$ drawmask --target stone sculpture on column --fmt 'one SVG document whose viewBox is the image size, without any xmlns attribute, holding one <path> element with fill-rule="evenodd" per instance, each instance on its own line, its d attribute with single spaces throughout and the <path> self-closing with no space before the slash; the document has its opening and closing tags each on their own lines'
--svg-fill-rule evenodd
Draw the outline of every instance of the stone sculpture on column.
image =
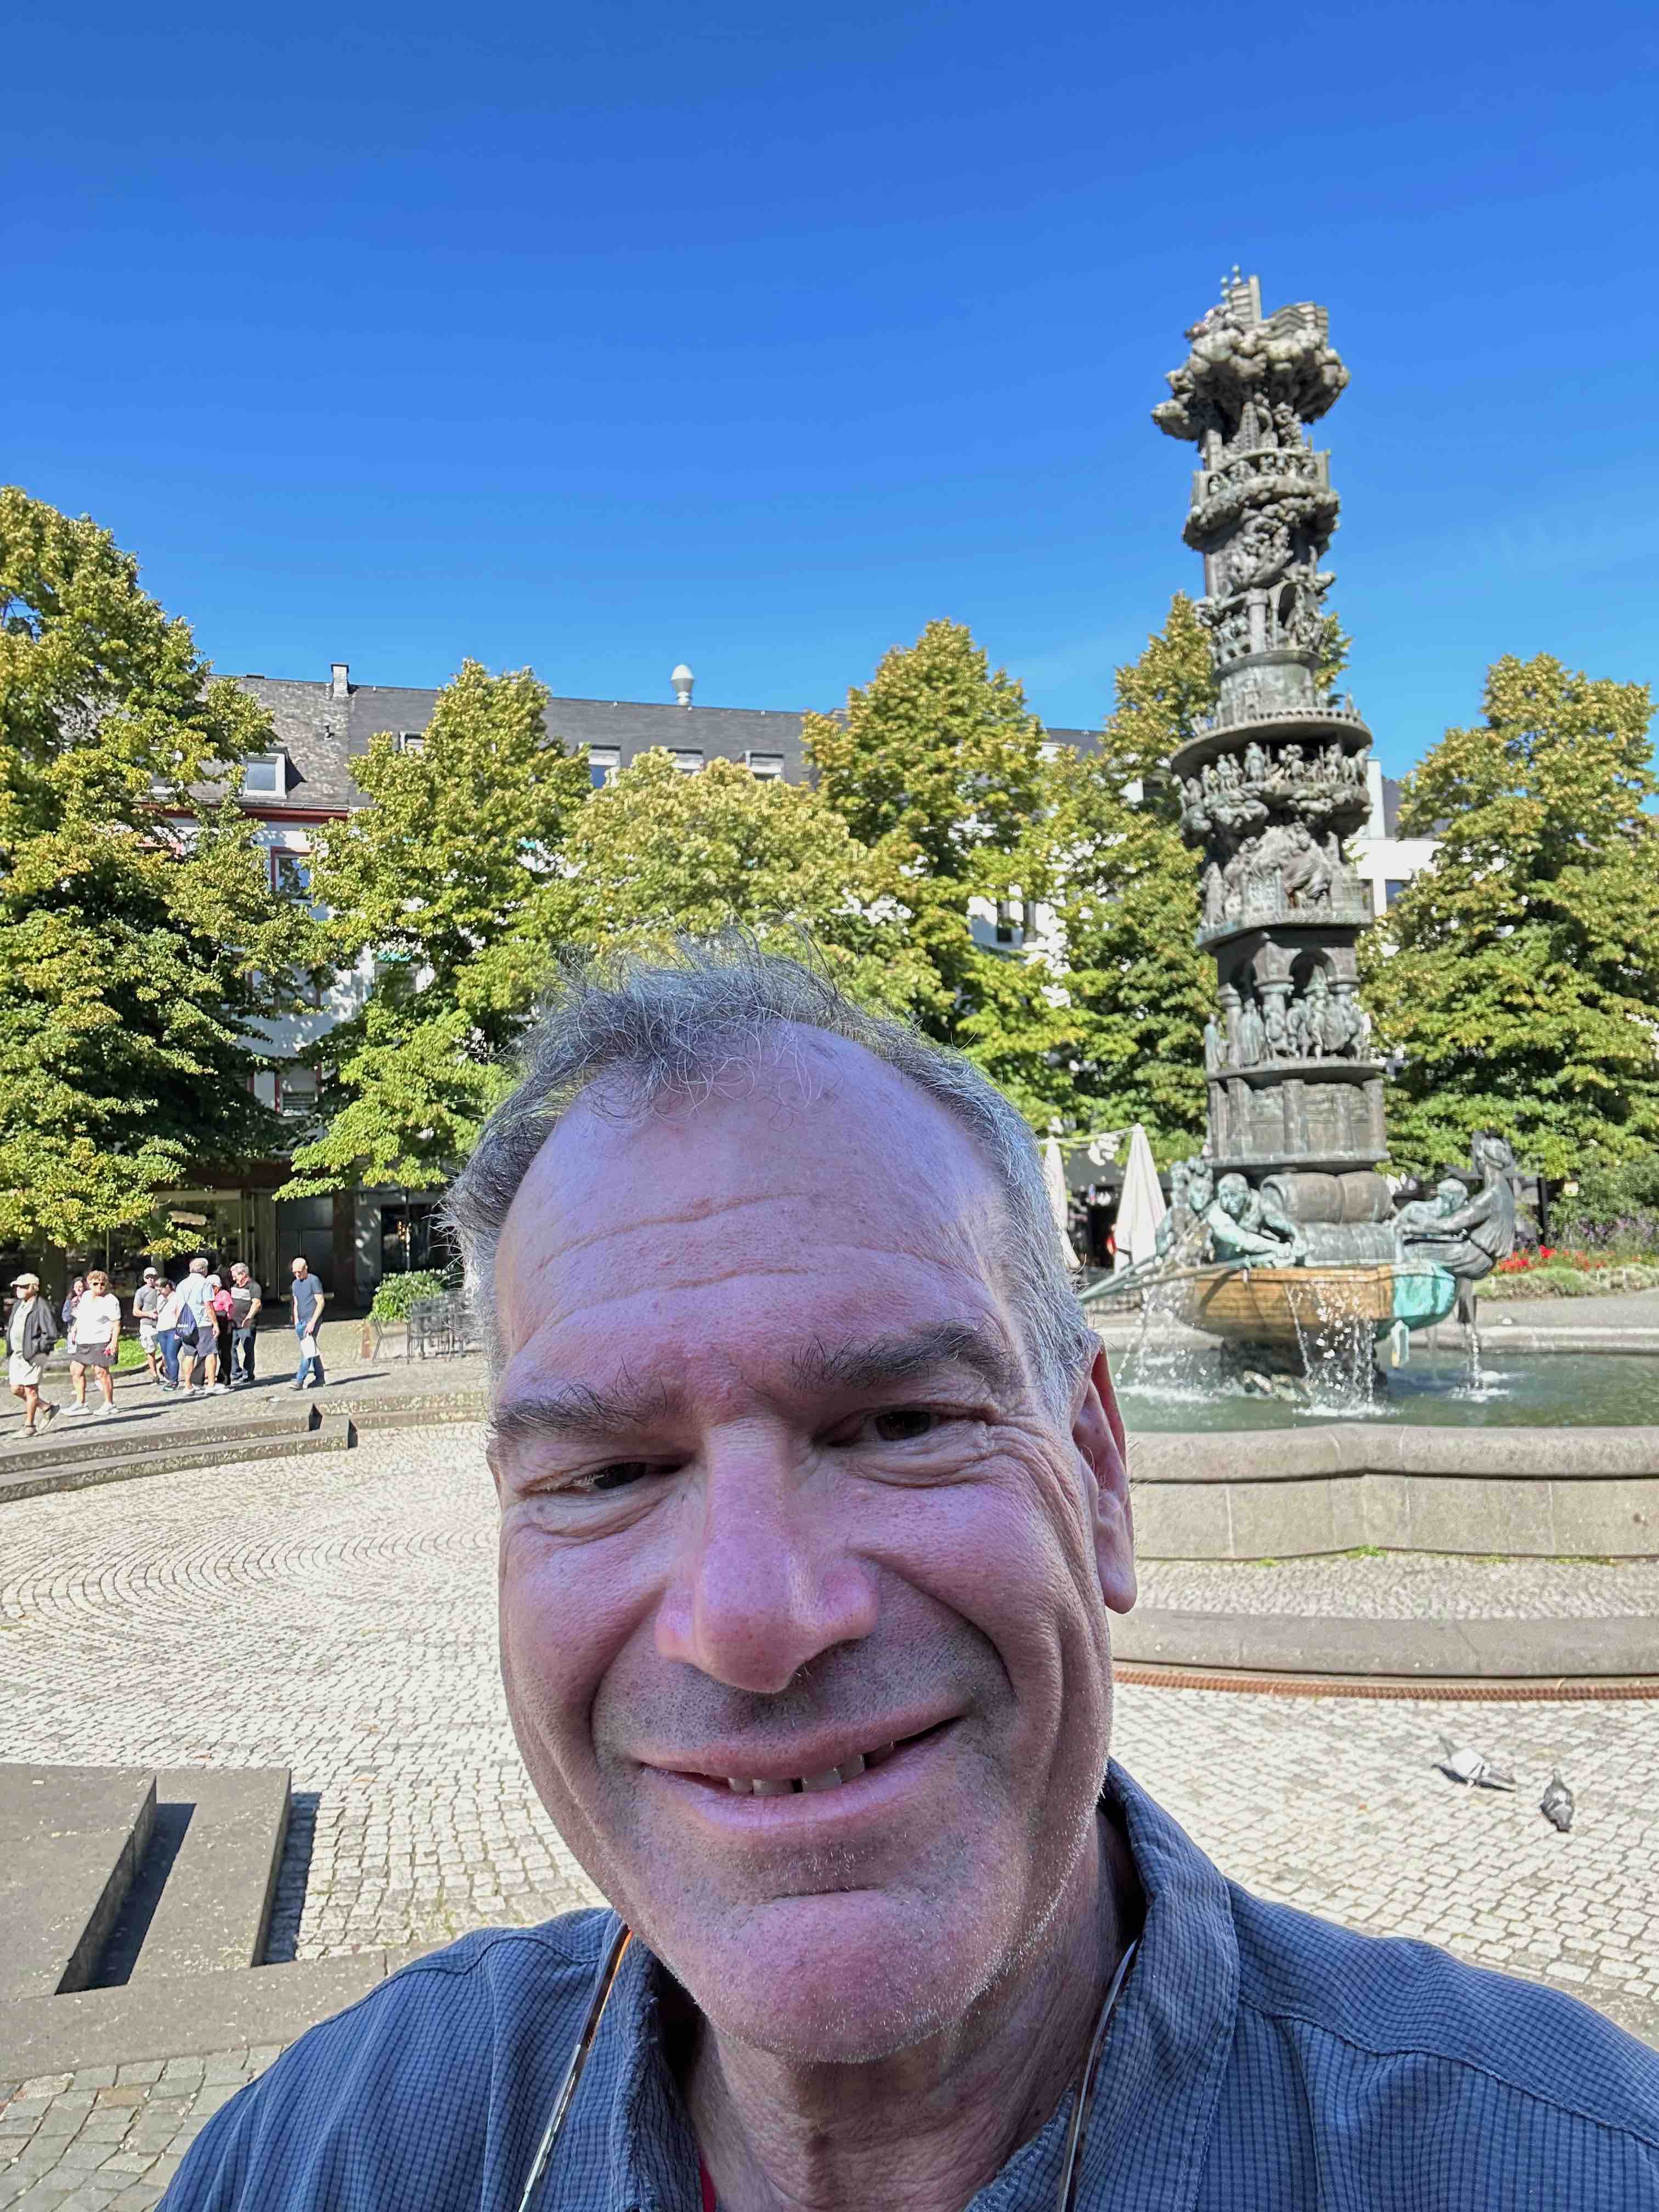
<svg viewBox="0 0 1659 2212">
<path fill-rule="evenodd" d="M 1262 313 L 1259 281 L 1233 271 L 1218 303 L 1188 333 L 1192 348 L 1152 416 L 1161 429 L 1199 449 L 1185 540 L 1203 558 L 1206 591 L 1198 611 L 1209 635 L 1219 696 L 1214 715 L 1170 762 L 1183 793 L 1182 832 L 1205 853 L 1200 944 L 1215 954 L 1220 1004 L 1238 1011 L 1209 1048 L 1210 1154 L 1230 1200 L 1272 1177 L 1297 1223 L 1328 1223 L 1318 1239 L 1323 1258 L 1375 1259 L 1375 1237 L 1351 1234 L 1347 1224 L 1378 1224 L 1389 1211 L 1373 1097 L 1382 1075 L 1357 997 L 1356 942 L 1370 917 L 1369 895 L 1345 857 L 1342 841 L 1366 819 L 1368 729 L 1350 701 L 1334 698 L 1319 675 L 1330 574 L 1322 566 L 1339 514 L 1326 453 L 1314 450 L 1307 431 L 1340 397 L 1348 373 L 1328 342 L 1327 311 L 1306 302 Z M 1276 1258 L 1291 1247 L 1284 1238 L 1252 1227 L 1267 1237 Z"/>
</svg>

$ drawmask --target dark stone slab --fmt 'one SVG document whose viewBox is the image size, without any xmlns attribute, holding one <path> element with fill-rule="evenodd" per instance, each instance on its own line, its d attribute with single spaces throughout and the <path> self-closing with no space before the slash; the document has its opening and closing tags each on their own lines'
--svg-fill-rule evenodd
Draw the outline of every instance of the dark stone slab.
<svg viewBox="0 0 1659 2212">
<path fill-rule="evenodd" d="M 0 2010 L 0 2078 L 21 2080 L 45 2075 L 291 2042 L 312 2026 L 357 2001 L 387 1976 L 389 1954 L 378 1949 L 340 1958 L 216 1973 L 29 2000 Z"/>
<path fill-rule="evenodd" d="M 106 1768 L 5 1765 L 0 1771 L 0 2008 L 86 1987 L 148 1844 L 156 1812 L 155 1777 L 150 1772 Z"/>
<path fill-rule="evenodd" d="M 189 1817 L 132 1970 L 132 1982 L 145 1984 L 260 1963 L 288 1822 L 290 1776 L 288 1769 L 223 1771 L 187 1769 L 160 1771 L 155 1780 L 159 1804 L 189 1808 Z"/>
</svg>

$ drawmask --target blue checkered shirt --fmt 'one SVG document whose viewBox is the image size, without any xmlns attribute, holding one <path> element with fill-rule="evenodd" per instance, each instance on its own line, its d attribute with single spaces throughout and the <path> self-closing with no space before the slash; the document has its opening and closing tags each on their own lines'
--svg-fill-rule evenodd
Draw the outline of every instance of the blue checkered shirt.
<svg viewBox="0 0 1659 2212">
<path fill-rule="evenodd" d="M 1659 2212 L 1659 2057 L 1565 1996 L 1468 1967 L 1419 1942 L 1366 1938 L 1250 1896 L 1231 1885 L 1116 1765 L 1108 1781 L 1147 1901 L 1144 1936 L 1110 2036 L 1087 2137 L 1079 2203 L 1096 2212 Z M 615 1923 L 596 1911 L 521 1931 L 481 1931 L 404 1969 L 349 2010 L 316 2027 L 209 2122 L 166 2196 L 167 2212 L 514 2212 Z M 544 2212 L 700 2212 L 698 2152 L 662 2043 L 664 1970 L 637 1944 L 630 1948 L 539 2202 Z M 972 2200 L 973 2212 L 1047 2212 L 1054 2200 L 1071 2099 Z"/>
</svg>

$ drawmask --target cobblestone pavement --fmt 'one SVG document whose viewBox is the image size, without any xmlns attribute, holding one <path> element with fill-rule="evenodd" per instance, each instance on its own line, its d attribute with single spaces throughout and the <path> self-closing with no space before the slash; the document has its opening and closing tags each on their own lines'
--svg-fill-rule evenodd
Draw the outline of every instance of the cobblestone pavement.
<svg viewBox="0 0 1659 2212">
<path fill-rule="evenodd" d="M 296 1799 L 273 1934 L 279 1957 L 441 1942 L 477 1923 L 540 1919 L 587 1899 L 586 1883 L 533 1799 L 510 1734 L 495 1665 L 493 1505 L 477 1429 L 462 1426 L 370 1437 L 356 1451 L 162 1476 L 0 1508 L 0 1675 L 9 1758 L 65 1762 L 290 1765 Z M 1659 1703 L 1449 1703 L 1255 1696 L 1123 1686 L 1118 1694 L 1117 1753 L 1233 1878 L 1256 1892 L 1370 1930 L 1427 1937 L 1474 1961 L 1557 1982 L 1659 2044 Z M 196 2124 L 275 2053 L 243 2051 L 217 2058 L 0 2085 L 0 2207 L 149 2205 Z M 1598 1573 L 1645 1577 L 1642 1602 L 1653 1603 L 1652 1571 L 1386 1559 L 1233 1571 L 1267 1591 L 1334 1597 L 1347 1576 L 1366 1608 L 1599 1605 Z M 1521 1778 L 1516 1796 L 1465 1792 L 1434 1772 L 1442 1733 L 1472 1743 Z M 1558 1765 L 1579 1800 L 1574 1830 L 1559 1837 L 1535 1808 Z M 1200 1569 L 1157 1570 L 1146 1580 L 1160 1603 Z"/>
<path fill-rule="evenodd" d="M 1277 1562 L 1149 1562 L 1139 1568 L 1139 1602 L 1150 1607 L 1245 1614 L 1402 1620 L 1659 1618 L 1659 1560 L 1601 1565 L 1578 1561 L 1520 1560 L 1492 1561 L 1438 1556 L 1392 1554 Z"/>
<path fill-rule="evenodd" d="M 0 2207 L 70 2212 L 153 2207 L 156 2203 L 196 2133 L 214 2112 L 280 2054 L 278 2045 L 202 2057 L 97 2068 L 0 2087 Z"/>
</svg>

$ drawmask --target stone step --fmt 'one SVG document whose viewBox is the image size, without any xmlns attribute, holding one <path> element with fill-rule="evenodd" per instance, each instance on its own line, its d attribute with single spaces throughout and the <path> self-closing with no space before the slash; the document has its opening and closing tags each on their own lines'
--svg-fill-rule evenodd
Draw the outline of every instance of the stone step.
<svg viewBox="0 0 1659 2212">
<path fill-rule="evenodd" d="M 86 1441 L 93 1449 L 70 1462 L 40 1472 L 14 1474 L 16 1460 L 0 1463 L 0 1505 L 38 1496 L 197 1467 L 220 1466 L 229 1458 L 240 1462 L 350 1448 L 351 1425 L 344 1413 L 319 1411 L 315 1425 L 270 1424 L 238 1434 L 237 1425 L 204 1425 L 201 1428 L 112 1449 L 115 1439 L 107 1425 Z"/>
<path fill-rule="evenodd" d="M 87 1988 L 150 1839 L 156 1811 L 155 1776 L 149 1771 L 91 1767 L 0 1765 L 0 2015 L 14 2004 Z"/>
<path fill-rule="evenodd" d="M 207 1437 L 234 1440 L 273 1434 L 291 1435 L 313 1426 L 318 1409 L 309 1403 L 216 1414 L 204 1407 L 193 1416 L 167 1420 L 171 1408 L 157 1406 L 140 1414 L 125 1413 L 112 1418 L 61 1415 L 38 1440 L 18 1442 L 0 1461 L 0 1476 L 50 1472 L 64 1466 L 77 1464 L 94 1453 L 102 1460 L 152 1449 L 160 1441 L 174 1443 Z"/>
<path fill-rule="evenodd" d="M 146 1984 L 257 1966 L 263 1956 L 289 1820 L 290 1774 L 287 1769 L 217 1771 L 191 1768 L 159 1771 L 155 1778 L 157 1817 L 151 1847 L 135 1880 L 126 1910 L 115 1927 L 95 1974 L 98 1986 Z"/>
</svg>

